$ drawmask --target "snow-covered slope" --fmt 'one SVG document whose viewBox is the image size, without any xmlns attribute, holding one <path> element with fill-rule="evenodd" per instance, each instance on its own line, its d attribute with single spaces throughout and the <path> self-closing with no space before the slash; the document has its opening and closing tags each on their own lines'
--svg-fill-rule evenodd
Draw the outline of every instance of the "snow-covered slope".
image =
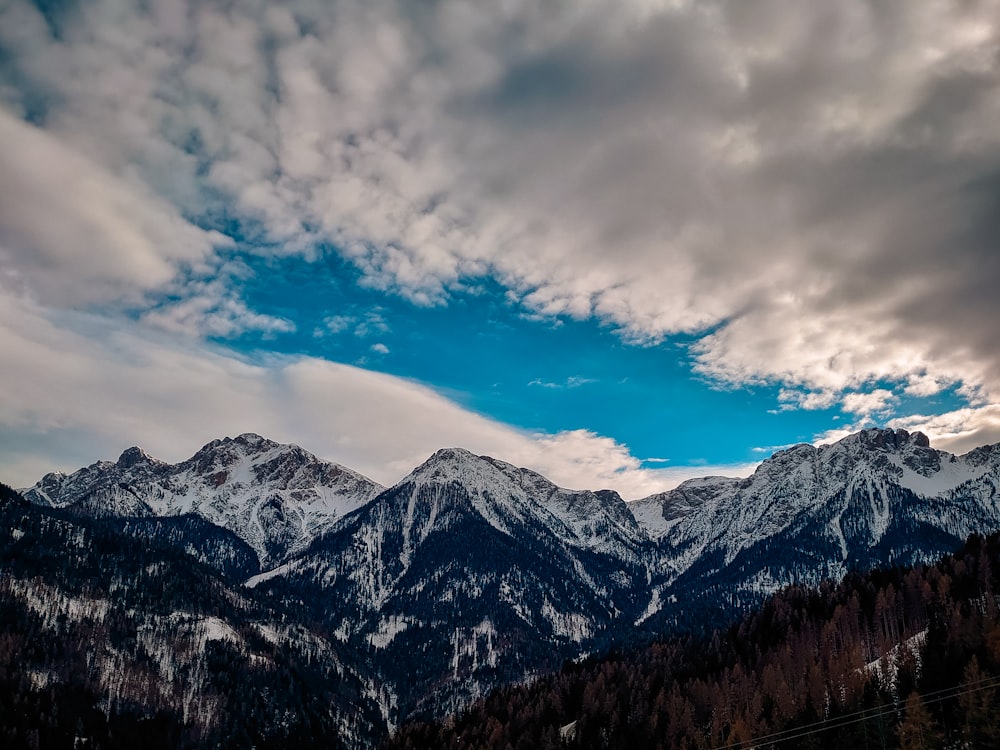
<svg viewBox="0 0 1000 750">
<path fill-rule="evenodd" d="M 381 485 L 345 467 L 320 460 L 297 446 L 279 444 L 252 433 L 210 442 L 189 459 L 174 466 L 158 460 L 136 447 L 124 451 L 116 463 L 102 461 L 70 474 L 49 474 L 21 493 L 32 503 L 70 509 L 93 516 L 172 516 L 193 513 L 231 531 L 251 545 L 265 566 L 301 549 L 340 518 L 363 505 L 384 489 Z"/>
<path fill-rule="evenodd" d="M 1000 480 L 1000 449 L 994 445 L 959 457 L 931 448 L 924 434 L 888 429 L 871 429 L 854 434 L 836 443 L 817 447 L 803 443 L 775 454 L 746 479 L 713 477 L 688 481 L 673 490 L 630 504 L 636 519 L 661 546 L 666 578 L 726 578 L 735 589 L 767 591 L 793 581 L 815 581 L 822 577 L 837 577 L 849 569 L 893 562 L 905 564 L 943 554 L 971 533 L 1000 529 L 1000 510 L 996 498 Z"/>
<path fill-rule="evenodd" d="M 344 641 L 373 652 L 387 684 L 395 686 L 400 716 L 416 711 L 454 709 L 502 682 L 517 681 L 543 666 L 552 667 L 600 640 L 621 616 L 644 606 L 649 556 L 653 548 L 617 493 L 574 492 L 557 487 L 537 474 L 459 449 L 443 449 L 312 546 L 305 555 L 253 580 L 256 588 L 314 603 Z"/>
<path fill-rule="evenodd" d="M 244 589 L 305 616 L 372 669 L 383 688 L 377 699 L 388 720 L 452 710 L 493 688 L 618 641 L 660 635 L 678 624 L 697 626 L 725 620 L 783 585 L 838 577 L 848 570 L 930 559 L 957 548 L 969 533 L 1000 530 L 1000 446 L 986 446 L 959 457 L 932 449 L 923 435 L 899 430 L 866 430 L 827 446 L 799 445 L 775 454 L 746 479 L 710 477 L 687 481 L 674 490 L 629 504 L 612 491 L 567 491 L 532 471 L 456 448 L 441 449 L 389 490 L 341 466 L 320 461 L 296 446 L 280 445 L 252 434 L 210 442 L 189 460 L 170 466 L 132 447 L 115 462 L 100 462 L 69 475 L 50 474 L 24 493 L 35 504 L 68 508 L 83 515 L 127 517 L 123 531 L 180 548 L 204 563 L 217 549 L 228 554 L 225 576 L 243 575 Z M 247 566 L 248 551 L 231 538 L 201 539 L 199 527 L 160 529 L 165 519 L 192 513 L 239 536 L 256 551 L 262 567 Z"/>
</svg>

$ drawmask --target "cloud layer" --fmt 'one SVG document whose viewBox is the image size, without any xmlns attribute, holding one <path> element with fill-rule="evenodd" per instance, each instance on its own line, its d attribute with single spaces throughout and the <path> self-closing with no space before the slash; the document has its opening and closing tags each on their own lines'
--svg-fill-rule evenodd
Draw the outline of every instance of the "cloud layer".
<svg viewBox="0 0 1000 750">
<path fill-rule="evenodd" d="M 52 469 L 70 471 L 98 459 L 113 459 L 126 447 L 137 443 L 164 460 L 181 461 L 210 439 L 252 431 L 277 440 L 298 443 L 317 454 L 359 470 L 386 484 L 392 484 L 442 446 L 460 446 L 537 470 L 563 486 L 581 488 L 614 487 L 630 499 L 646 496 L 691 475 L 668 470 L 645 471 L 624 445 L 582 430 L 552 435 L 536 435 L 517 430 L 468 411 L 419 384 L 350 366 L 307 357 L 273 357 L 263 362 L 248 362 L 189 340 L 154 334 L 142 325 L 74 313 L 53 316 L 32 302 L 0 296 L 0 349 L 5 355 L 4 388 L 0 390 L 0 421 L 4 426 L 0 447 L 2 481 L 27 486 Z"/>
<path fill-rule="evenodd" d="M 257 253 L 317 256 L 334 246 L 363 272 L 365 283 L 423 304 L 447 304 L 449 292 L 489 274 L 531 313 L 601 319 L 636 343 L 652 344 L 677 331 L 697 334 L 696 367 L 704 375 L 727 384 L 778 383 L 785 388 L 779 408 L 818 408 L 837 403 L 861 421 L 887 416 L 900 393 L 926 395 L 957 384 L 970 399 L 969 410 L 922 422 L 943 434 L 991 435 L 1000 382 L 1000 296 L 995 292 L 1000 273 L 1000 6 L 999 2 L 791 2 L 605 3 L 413 3 L 371 0 L 216 3 L 96 1 L 43 12 L 20 0 L 0 9 L 0 175 L 0 268 L 3 288 L 54 309 L 141 304 L 149 290 L 170 288 L 180 274 L 211 273 L 232 224 Z M 220 287 L 189 285 L 173 306 L 145 311 L 147 324 L 198 335 L 232 335 L 245 328 L 281 332 L 289 324 L 240 307 L 238 278 Z M 284 363 L 267 377 L 299 372 Z"/>
</svg>

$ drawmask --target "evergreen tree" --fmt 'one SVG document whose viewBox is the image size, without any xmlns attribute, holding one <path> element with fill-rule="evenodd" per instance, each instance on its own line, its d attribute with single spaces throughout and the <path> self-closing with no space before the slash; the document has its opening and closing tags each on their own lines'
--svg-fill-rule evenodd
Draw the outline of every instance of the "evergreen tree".
<svg viewBox="0 0 1000 750">
<path fill-rule="evenodd" d="M 935 750 L 941 746 L 943 739 L 942 735 L 929 711 L 918 693 L 915 691 L 910 694 L 906 702 L 904 718 L 898 729 L 898 733 L 901 750 Z"/>
<path fill-rule="evenodd" d="M 998 703 L 998 691 L 995 681 L 983 673 L 977 659 L 974 655 L 966 668 L 963 675 L 962 692 L 959 697 L 959 702 L 962 719 L 962 738 L 973 747 L 985 750 L 1000 750 L 1000 703 Z"/>
</svg>

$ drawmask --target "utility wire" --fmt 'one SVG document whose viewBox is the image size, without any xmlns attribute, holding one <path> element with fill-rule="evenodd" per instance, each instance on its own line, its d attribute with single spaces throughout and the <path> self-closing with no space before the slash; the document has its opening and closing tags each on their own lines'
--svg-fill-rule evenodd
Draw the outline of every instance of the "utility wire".
<svg viewBox="0 0 1000 750">
<path fill-rule="evenodd" d="M 905 704 L 905 700 L 896 700 L 889 704 L 856 711 L 833 718 L 760 736 L 748 740 L 714 746 L 711 750 L 727 750 L 747 744 L 773 744 L 803 737 L 821 732 L 844 727 L 894 714 Z M 920 696 L 925 705 L 937 703 L 1000 686 L 1000 676 L 992 676 L 970 683 L 964 683 L 958 686 L 937 690 Z"/>
</svg>

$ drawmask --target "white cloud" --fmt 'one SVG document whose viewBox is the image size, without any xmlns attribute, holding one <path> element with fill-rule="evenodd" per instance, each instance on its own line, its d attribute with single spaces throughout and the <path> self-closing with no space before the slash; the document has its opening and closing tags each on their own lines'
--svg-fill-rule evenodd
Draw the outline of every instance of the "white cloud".
<svg viewBox="0 0 1000 750">
<path fill-rule="evenodd" d="M 865 393 L 849 393 L 844 396 L 842 401 L 844 411 L 863 417 L 884 416 L 890 413 L 892 405 L 899 400 L 891 391 L 884 389 L 875 389 Z"/>
<path fill-rule="evenodd" d="M 639 499 L 674 487 L 686 479 L 711 475 L 748 476 L 756 468 L 757 463 L 736 464 L 721 466 L 692 466 L 655 469 L 643 469 L 641 460 L 631 455 L 628 447 L 610 438 L 597 435 L 589 430 L 571 430 L 548 436 L 537 436 L 533 445 L 523 446 L 536 454 L 512 454 L 524 465 L 530 465 L 562 486 L 593 489 L 613 488 L 627 500 Z"/>
<path fill-rule="evenodd" d="M 143 184 L 120 178 L 64 145 L 59 139 L 0 110 L 0 258 L 1 284 L 30 291 L 46 303 L 61 305 L 119 300 L 123 297 L 137 299 L 139 292 L 170 282 L 179 263 L 197 264 L 212 252 L 213 246 L 229 242 L 217 233 L 203 231 L 184 220 L 173 206 L 151 192 Z"/>
<path fill-rule="evenodd" d="M 891 427 L 924 432 L 930 440 L 932 447 L 954 453 L 961 454 L 981 445 L 1000 443 L 1000 406 L 994 404 L 985 406 L 960 409 L 937 416 L 914 415 L 889 421 Z"/>
<path fill-rule="evenodd" d="M 328 334 L 338 334 L 348 329 L 355 321 L 354 317 L 343 315 L 327 316 L 323 321 L 324 327 L 318 332 L 322 335 Z"/>
<path fill-rule="evenodd" d="M 379 342 L 372 345 L 370 348 L 371 351 L 377 354 L 385 355 L 390 352 L 389 348 L 383 343 Z"/>
<path fill-rule="evenodd" d="M 241 300 L 234 296 L 231 286 L 218 279 L 205 281 L 189 281 L 185 283 L 182 297 L 145 312 L 141 319 L 147 324 L 161 329 L 194 337 L 232 338 L 249 331 L 262 332 L 265 336 L 293 332 L 296 327 L 292 321 L 254 312 Z"/>
<path fill-rule="evenodd" d="M 220 237 L 195 226 L 234 216 L 273 253 L 318 257 L 318 247 L 337 247 L 361 272 L 364 284 L 426 304 L 446 303 L 450 291 L 486 273 L 498 279 L 531 315 L 599 318 L 632 343 L 650 344 L 680 330 L 701 336 L 694 350 L 698 372 L 729 384 L 777 383 L 784 407 L 821 408 L 838 403 L 857 414 L 882 415 L 893 400 L 872 391 L 897 383 L 920 397 L 947 383 L 989 404 L 1000 392 L 996 169 L 1000 148 L 1000 64 L 996 55 L 1000 2 L 813 2 L 779 7 L 767 2 L 634 3 L 488 4 L 459 1 L 412 8 L 410 3 L 361 1 L 217 4 L 90 2 L 53 12 L 59 32 L 25 1 L 11 0 L 0 11 L 0 43 L 15 75 L 0 88 L 7 112 L 0 114 L 0 284 L 32 294 L 54 308 L 131 299 L 170 284 L 181 265 L 208 263 Z M 279 331 L 286 323 L 248 310 L 231 278 L 204 301 L 194 285 L 175 305 L 146 312 L 150 323 L 203 335 L 230 335 L 242 327 Z M 357 335 L 377 337 L 379 328 L 359 319 Z"/>
<path fill-rule="evenodd" d="M 293 442 L 391 485 L 441 446 L 460 446 L 537 470 L 562 485 L 578 488 L 613 487 L 629 498 L 674 486 L 677 473 L 645 470 L 622 443 L 584 431 L 548 435 L 527 434 L 466 410 L 424 386 L 384 374 L 307 357 L 273 357 L 260 362 L 247 361 L 189 339 L 158 334 L 141 325 L 76 313 L 52 313 L 23 298 L 0 294 L 0 350 L 5 351 L 4 386 L 0 391 L 1 481 L 18 486 L 32 484 L 47 470 L 70 470 L 99 459 L 114 459 L 122 449 L 137 443 L 164 460 L 181 461 L 210 439 L 252 430 L 280 441 Z"/>
</svg>

